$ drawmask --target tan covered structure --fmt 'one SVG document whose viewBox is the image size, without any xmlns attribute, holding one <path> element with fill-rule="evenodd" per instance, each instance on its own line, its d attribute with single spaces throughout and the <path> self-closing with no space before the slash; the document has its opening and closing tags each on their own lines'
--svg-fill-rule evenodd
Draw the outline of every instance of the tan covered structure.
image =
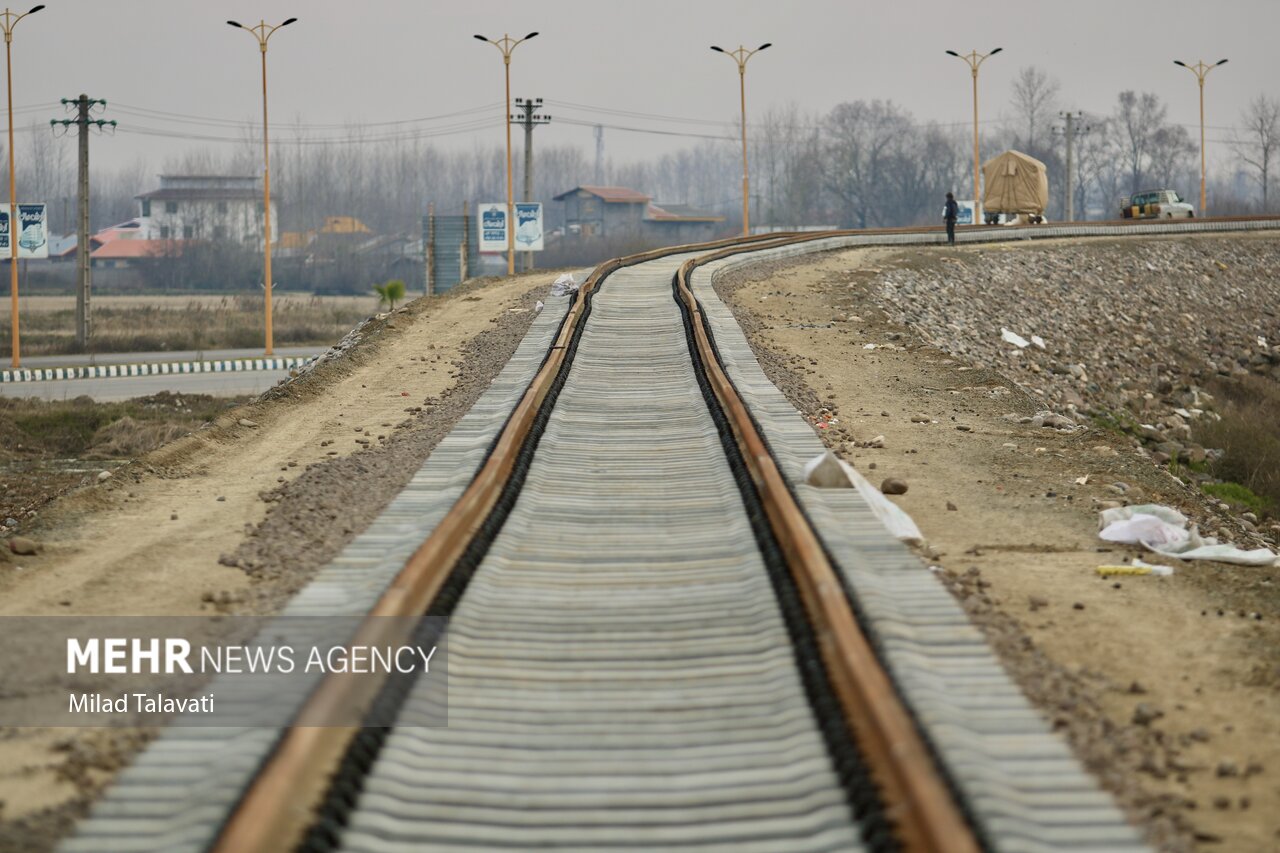
<svg viewBox="0 0 1280 853">
<path fill-rule="evenodd" d="M 1022 214 L 1039 216 L 1043 214 L 1048 202 L 1048 189 L 1046 167 L 1041 161 L 1017 151 L 1011 150 L 996 156 L 985 163 L 982 168 L 985 188 L 983 206 L 986 213 Z"/>
</svg>

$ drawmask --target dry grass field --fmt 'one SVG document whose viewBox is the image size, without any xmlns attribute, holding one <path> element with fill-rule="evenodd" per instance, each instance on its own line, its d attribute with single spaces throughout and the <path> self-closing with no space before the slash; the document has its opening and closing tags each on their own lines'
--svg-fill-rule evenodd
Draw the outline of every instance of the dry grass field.
<svg viewBox="0 0 1280 853">
<path fill-rule="evenodd" d="M 261 343 L 264 331 L 263 299 L 260 294 L 231 296 L 203 295 L 100 296 L 93 299 L 92 351 L 99 353 L 252 347 Z M 356 323 L 379 309 L 377 296 L 315 296 L 308 294 L 277 294 L 273 300 L 274 340 L 277 346 L 321 345 L 336 342 Z M 21 344 L 24 356 L 77 353 L 74 337 L 75 298 L 71 296 L 37 296 L 20 297 Z M 0 306 L 0 352 L 7 352 L 11 346 L 10 302 L 6 298 Z"/>
</svg>

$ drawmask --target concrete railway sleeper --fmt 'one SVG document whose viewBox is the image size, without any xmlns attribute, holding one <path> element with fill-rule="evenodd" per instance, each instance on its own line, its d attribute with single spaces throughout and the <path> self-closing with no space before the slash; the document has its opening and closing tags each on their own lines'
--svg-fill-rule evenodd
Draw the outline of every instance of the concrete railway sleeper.
<svg viewBox="0 0 1280 853">
<path fill-rule="evenodd" d="M 380 708 L 410 725 L 168 731 L 119 780 L 64 848 L 71 851 L 344 849 L 372 851 L 477 848 L 820 850 L 1132 850 L 1137 837 L 1018 693 L 944 590 L 874 522 L 851 490 L 814 490 L 800 483 L 798 467 L 821 444 L 767 380 L 709 281 L 719 270 L 748 260 L 858 245 L 936 242 L 937 233 L 905 229 L 891 232 L 767 236 L 644 253 L 599 266 L 572 300 L 551 300 L 508 367 L 381 518 L 291 603 L 286 613 L 368 613 L 352 643 L 428 642 L 448 626 L 449 727 L 414 726 L 429 698 L 419 684 L 328 675 L 306 695 L 304 708 Z M 1245 220 L 1172 226 L 1049 227 L 961 232 L 960 241 L 1270 228 L 1280 223 Z M 415 617 L 418 627 L 391 637 L 386 616 Z"/>
</svg>

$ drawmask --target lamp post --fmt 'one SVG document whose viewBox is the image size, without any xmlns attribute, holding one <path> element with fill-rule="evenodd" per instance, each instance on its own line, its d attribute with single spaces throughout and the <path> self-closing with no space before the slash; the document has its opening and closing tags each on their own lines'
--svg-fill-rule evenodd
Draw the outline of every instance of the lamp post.
<svg viewBox="0 0 1280 853">
<path fill-rule="evenodd" d="M 1199 86 L 1200 110 L 1200 142 L 1201 164 L 1200 199 L 1200 210 L 1202 216 L 1207 215 L 1206 188 L 1205 122 L 1204 115 L 1204 86 L 1205 78 L 1210 70 L 1227 62 L 1227 59 L 1222 59 L 1213 64 L 1207 65 L 1201 60 L 1194 67 L 1176 59 L 1173 64 L 1186 68 L 1196 75 Z"/>
<path fill-rule="evenodd" d="M 265 355 L 273 355 L 273 332 L 271 246 L 271 223 L 269 151 L 267 99 L 267 72 L 266 67 L 267 44 L 271 35 L 280 28 L 294 23 L 298 18 L 289 18 L 278 25 L 268 25 L 261 19 L 259 25 L 249 27 L 234 21 L 227 21 L 228 25 L 248 32 L 255 37 L 260 47 L 262 74 L 263 111 L 264 185 L 264 263 Z"/>
<path fill-rule="evenodd" d="M 508 275 L 513 275 L 515 271 L 514 228 L 514 208 L 512 174 L 511 116 L 510 74 L 511 54 L 518 45 L 538 35 L 536 30 L 519 39 L 513 39 L 507 33 L 500 39 L 490 39 L 482 35 L 474 35 L 475 39 L 491 44 L 499 49 L 504 59 L 506 94 L 504 104 L 504 110 L 506 133 L 506 151 L 507 165 L 506 172 L 507 194 L 506 225 L 508 249 Z"/>
<path fill-rule="evenodd" d="M 8 103 L 8 152 L 10 204 L 9 208 L 9 229 L 11 288 L 12 368 L 20 368 L 20 353 L 18 255 L 18 240 L 20 232 L 17 213 L 14 154 L 14 141 L 11 46 L 13 29 L 20 20 L 43 9 L 45 5 L 37 5 L 24 13 L 15 13 L 6 8 L 1 16 L 6 48 L 6 58 Z"/>
<path fill-rule="evenodd" d="M 969 54 L 963 55 L 951 50 L 946 50 L 946 54 L 960 58 L 968 64 L 971 70 L 973 85 L 973 186 L 975 209 L 975 225 L 981 208 L 980 183 L 979 135 L 978 112 L 978 75 L 981 64 L 989 57 L 1001 52 L 1003 48 L 996 48 L 985 54 L 979 54 L 976 49 Z"/>
<path fill-rule="evenodd" d="M 771 46 L 771 43 L 765 43 L 753 50 L 748 50 L 742 46 L 732 51 L 727 51 L 717 46 L 711 46 L 711 50 L 724 54 L 734 60 L 737 65 L 740 77 L 740 91 L 741 125 L 743 172 L 742 173 L 743 219 L 743 236 L 749 236 L 749 179 L 745 106 L 745 70 L 748 60 L 755 54 Z"/>
</svg>

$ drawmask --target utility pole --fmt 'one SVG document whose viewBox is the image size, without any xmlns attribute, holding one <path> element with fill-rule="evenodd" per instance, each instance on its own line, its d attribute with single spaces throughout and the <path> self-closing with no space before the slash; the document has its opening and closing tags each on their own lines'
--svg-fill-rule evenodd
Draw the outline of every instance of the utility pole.
<svg viewBox="0 0 1280 853">
<path fill-rule="evenodd" d="M 1074 209 L 1073 176 L 1074 148 L 1074 141 L 1077 128 L 1075 122 L 1083 116 L 1082 112 L 1078 111 L 1073 113 L 1068 111 L 1058 113 L 1065 121 L 1066 161 L 1066 177 L 1065 186 L 1066 198 L 1065 209 L 1066 221 L 1070 222 L 1075 221 Z M 1087 133 L 1090 128 L 1085 126 L 1080 133 Z"/>
<path fill-rule="evenodd" d="M 604 145 L 604 129 L 603 125 L 596 124 L 594 128 L 595 143 L 596 145 L 594 175 L 594 182 L 597 186 L 602 185 L 603 181 Z"/>
<path fill-rule="evenodd" d="M 520 123 L 524 128 L 525 134 L 524 157 L 524 202 L 531 202 L 533 191 L 533 165 L 532 148 L 533 130 L 536 125 L 549 124 L 551 116 L 534 113 L 542 105 L 542 98 L 531 99 L 515 98 L 515 105 L 520 114 L 512 115 L 512 119 Z M 524 256 L 524 271 L 533 270 L 533 251 L 525 251 Z M 513 216 L 508 228 L 515 229 L 517 218 Z"/>
<path fill-rule="evenodd" d="M 62 105 L 76 108 L 76 119 L 50 120 L 51 128 L 61 127 L 67 129 L 73 126 L 77 127 L 79 152 L 78 165 L 77 267 L 77 282 L 75 332 L 76 343 L 82 351 L 87 350 L 91 331 L 90 308 L 91 276 L 89 234 L 89 129 L 95 126 L 100 132 L 107 128 L 115 129 L 117 122 L 90 118 L 90 112 L 98 106 L 105 107 L 107 102 L 102 99 L 90 99 L 85 93 L 74 99 L 61 98 Z"/>
</svg>

